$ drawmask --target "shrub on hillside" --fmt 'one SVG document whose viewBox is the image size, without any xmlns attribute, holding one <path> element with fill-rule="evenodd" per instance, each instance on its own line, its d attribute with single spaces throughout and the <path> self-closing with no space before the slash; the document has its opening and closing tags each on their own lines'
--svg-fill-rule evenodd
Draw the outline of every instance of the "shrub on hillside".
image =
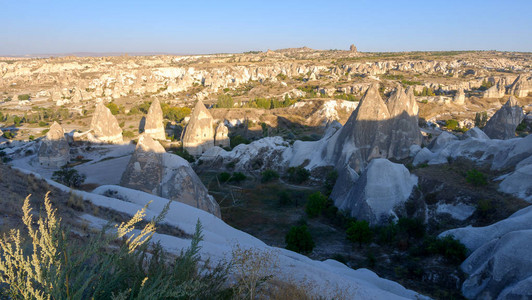
<svg viewBox="0 0 532 300">
<path fill-rule="evenodd" d="M 432 237 L 428 239 L 425 243 L 426 249 L 429 253 L 442 255 L 450 261 L 456 263 L 461 263 L 467 256 L 467 248 L 459 241 L 452 236 L 449 235 L 442 238 L 436 238 Z"/>
<path fill-rule="evenodd" d="M 235 136 L 230 137 L 230 147 L 233 148 L 241 144 L 249 144 L 250 142 L 249 140 L 239 135 L 235 135 Z"/>
<path fill-rule="evenodd" d="M 71 168 L 66 165 L 60 168 L 60 170 L 53 172 L 52 179 L 53 180 L 63 184 L 70 187 L 80 187 L 83 183 L 87 177 L 83 174 L 79 174 L 79 172 L 75 169 Z"/>
<path fill-rule="evenodd" d="M 309 231 L 306 225 L 295 226 L 291 227 L 288 233 L 285 238 L 286 245 L 286 249 L 300 253 L 310 253 L 315 246 L 315 244 Z"/>
<path fill-rule="evenodd" d="M 30 99 L 30 95 L 28 94 L 22 94 L 17 96 L 18 100 L 28 100 Z"/>
<path fill-rule="evenodd" d="M 368 243 L 371 241 L 373 233 L 372 232 L 367 221 L 363 220 L 359 221 L 352 221 L 348 228 L 346 232 L 347 233 L 347 237 L 350 241 L 358 243 L 360 247 L 363 243 Z"/>
<path fill-rule="evenodd" d="M 287 171 L 288 177 L 288 181 L 292 182 L 293 183 L 300 184 L 308 180 L 310 176 L 310 172 L 303 167 L 299 166 L 297 167 L 290 167 Z"/>
<path fill-rule="evenodd" d="M 221 94 L 223 95 L 219 95 L 218 98 L 216 105 L 217 108 L 233 108 L 234 104 L 234 101 L 231 95 L 225 94 Z"/>
<path fill-rule="evenodd" d="M 262 172 L 261 182 L 265 183 L 268 182 L 279 179 L 279 173 L 274 170 L 268 169 Z"/>
<path fill-rule="evenodd" d="M 322 194 L 322 193 L 318 191 L 310 195 L 309 195 L 305 210 L 307 214 L 310 218 L 312 218 L 316 217 L 321 214 L 321 213 L 326 206 L 327 201 L 327 197 Z"/>
<path fill-rule="evenodd" d="M 120 111 L 119 107 L 114 102 L 111 102 L 107 104 L 106 107 L 110 110 L 113 115 L 117 115 Z"/>
<path fill-rule="evenodd" d="M 488 184 L 487 179 L 485 175 L 481 172 L 475 169 L 472 169 L 466 173 L 466 178 L 467 182 L 476 186 L 483 186 Z"/>
</svg>

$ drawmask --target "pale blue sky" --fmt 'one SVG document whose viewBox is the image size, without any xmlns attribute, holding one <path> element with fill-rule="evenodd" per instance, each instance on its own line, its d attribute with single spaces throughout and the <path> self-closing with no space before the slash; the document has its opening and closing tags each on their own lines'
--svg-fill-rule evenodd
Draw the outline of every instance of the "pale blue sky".
<svg viewBox="0 0 532 300">
<path fill-rule="evenodd" d="M 110 1 L 90 0 L 50 1 L 0 0 L 0 55 L 11 55 L 83 52 L 161 52 L 181 54 L 235 52 L 307 46 L 318 49 L 347 49 L 352 42 L 362 51 L 462 50 L 489 50 L 532 51 L 532 0 L 502 0 L 392 1 L 364 0 L 342 1 L 167 1 Z"/>
</svg>

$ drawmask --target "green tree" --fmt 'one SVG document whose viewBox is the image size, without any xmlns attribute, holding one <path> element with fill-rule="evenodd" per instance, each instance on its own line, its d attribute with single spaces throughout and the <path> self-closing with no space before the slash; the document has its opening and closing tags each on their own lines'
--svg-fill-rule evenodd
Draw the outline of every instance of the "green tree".
<svg viewBox="0 0 532 300">
<path fill-rule="evenodd" d="M 53 172 L 52 179 L 53 180 L 63 184 L 70 187 L 79 187 L 82 185 L 86 178 L 87 177 L 83 174 L 79 174 L 77 170 L 69 167 L 66 165 L 60 168 L 60 170 Z"/>
<path fill-rule="evenodd" d="M 310 172 L 303 167 L 301 166 L 297 166 L 299 167 L 291 167 L 287 170 L 288 176 L 288 181 L 292 182 L 293 183 L 300 184 L 308 180 L 310 176 Z"/>
<path fill-rule="evenodd" d="M 488 119 L 487 116 L 487 112 L 485 111 L 481 112 L 477 112 L 475 116 L 475 126 L 479 128 L 483 128 L 486 124 Z"/>
<path fill-rule="evenodd" d="M 120 111 L 119 108 L 116 103 L 112 102 L 109 103 L 105 106 L 110 110 L 113 115 L 117 115 Z"/>
<path fill-rule="evenodd" d="M 286 245 L 286 249 L 300 253 L 310 253 L 315 246 L 315 244 L 309 231 L 306 225 L 302 225 L 296 226 L 291 227 L 285 238 Z"/>
<path fill-rule="evenodd" d="M 371 241 L 373 233 L 372 232 L 367 221 L 363 220 L 359 221 L 352 221 L 349 226 L 346 232 L 347 233 L 347 237 L 349 240 L 353 242 L 357 242 L 360 246 L 364 243 L 368 243 Z"/>
<path fill-rule="evenodd" d="M 218 98 L 216 106 L 218 108 L 233 108 L 234 106 L 234 101 L 231 95 L 225 94 L 221 94 L 223 95 L 219 95 Z"/>
<path fill-rule="evenodd" d="M 310 218 L 314 218 L 318 216 L 323 210 L 326 206 L 327 201 L 327 197 L 322 194 L 322 193 L 318 191 L 310 195 L 309 195 L 305 210 L 307 214 Z"/>
<path fill-rule="evenodd" d="M 275 170 L 268 169 L 262 172 L 261 182 L 264 183 L 279 179 L 280 176 L 279 175 Z"/>
</svg>

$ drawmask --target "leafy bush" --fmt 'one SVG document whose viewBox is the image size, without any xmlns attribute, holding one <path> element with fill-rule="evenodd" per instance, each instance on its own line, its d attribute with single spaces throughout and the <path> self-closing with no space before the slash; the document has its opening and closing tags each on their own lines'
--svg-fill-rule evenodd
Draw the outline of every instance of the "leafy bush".
<svg viewBox="0 0 532 300">
<path fill-rule="evenodd" d="M 250 142 L 249 140 L 239 135 L 235 135 L 235 136 L 230 137 L 230 144 L 231 148 L 233 148 L 241 144 L 249 144 Z"/>
<path fill-rule="evenodd" d="M 223 173 L 218 174 L 218 176 L 217 176 L 219 181 L 223 183 L 228 182 L 231 177 L 231 174 L 230 174 L 226 172 L 221 172 Z"/>
<path fill-rule="evenodd" d="M 419 239 L 424 237 L 425 233 L 425 225 L 424 225 L 422 220 L 418 219 L 404 218 L 400 218 L 397 223 L 397 225 L 398 231 L 406 233 L 409 237 Z"/>
<path fill-rule="evenodd" d="M 17 96 L 18 100 L 28 100 L 30 99 L 30 95 L 28 94 L 22 94 Z"/>
<path fill-rule="evenodd" d="M 475 169 L 472 169 L 466 173 L 466 178 L 467 182 L 476 186 L 482 186 L 487 185 L 487 179 L 485 175 L 481 172 Z"/>
<path fill-rule="evenodd" d="M 189 162 L 192 163 L 196 160 L 195 159 L 193 155 L 189 154 L 187 150 L 185 149 L 178 149 L 173 151 L 174 153 L 175 154 L 183 158 Z"/>
<path fill-rule="evenodd" d="M 438 238 L 430 237 L 426 242 L 426 249 L 429 253 L 434 254 L 438 254 L 443 256 L 449 260 L 453 262 L 458 263 L 462 262 L 467 256 L 467 249 L 461 242 L 457 240 L 452 236 L 449 235 L 442 238 Z"/>
<path fill-rule="evenodd" d="M 179 123 L 184 120 L 183 119 L 191 114 L 191 109 L 187 107 L 173 107 L 165 103 L 161 103 L 161 107 L 163 114 L 164 118 L 177 123 Z"/>
<path fill-rule="evenodd" d="M 45 218 L 40 217 L 35 228 L 28 196 L 24 202 L 22 219 L 28 231 L 29 240 L 33 247 L 28 248 L 21 244 L 21 232 L 13 229 L 9 235 L 0 239 L 0 282 L 3 286 L 0 294 L 7 299 L 177 299 L 215 299 L 220 295 L 228 273 L 228 265 L 223 263 L 212 268 L 201 263 L 199 254 L 202 228 L 199 220 L 190 247 L 172 261 L 157 243 L 148 254 L 148 245 L 155 231 L 155 226 L 168 211 L 169 203 L 160 215 L 147 223 L 138 235 L 131 232 L 146 214 L 146 207 L 136 213 L 130 221 L 121 223 L 114 233 L 108 232 L 110 226 L 105 226 L 99 234 L 92 235 L 88 241 L 83 242 L 78 238 L 73 238 L 68 229 L 62 226 L 55 210 L 52 206 L 47 194 L 44 201 Z"/>
<path fill-rule="evenodd" d="M 13 120 L 15 127 L 19 127 L 21 124 L 23 120 L 19 116 L 15 116 Z"/>
<path fill-rule="evenodd" d="M 12 131 L 5 131 L 4 130 L 3 135 L 6 139 L 12 139 L 16 136 L 15 135 Z"/>
<path fill-rule="evenodd" d="M 44 127 L 48 125 L 48 123 L 43 121 L 39 121 L 38 125 L 41 127 Z"/>
<path fill-rule="evenodd" d="M 327 174 L 325 182 L 325 186 L 326 194 L 329 195 L 330 195 L 333 189 L 335 184 L 338 177 L 338 173 L 336 170 L 332 170 Z"/>
<path fill-rule="evenodd" d="M 301 166 L 297 166 L 299 167 L 290 167 L 287 171 L 288 177 L 288 181 L 289 181 L 293 183 L 300 184 L 308 180 L 310 176 L 310 172 L 303 167 Z"/>
<path fill-rule="evenodd" d="M 216 105 L 217 108 L 233 108 L 234 106 L 234 101 L 231 95 L 225 94 L 221 94 L 223 95 L 219 95 L 218 98 Z"/>
<path fill-rule="evenodd" d="M 318 191 L 310 195 L 309 195 L 305 210 L 308 216 L 311 218 L 317 217 L 323 210 L 326 206 L 327 201 L 327 197 L 322 194 L 322 193 Z"/>
<path fill-rule="evenodd" d="M 82 185 L 86 178 L 87 177 L 83 174 L 79 174 L 77 170 L 69 167 L 66 165 L 60 168 L 60 170 L 53 172 L 52 179 L 53 180 L 63 184 L 70 187 L 79 187 Z"/>
<path fill-rule="evenodd" d="M 243 181 L 247 179 L 247 176 L 244 174 L 240 172 L 234 172 L 230 178 L 229 181 L 232 182 L 238 182 L 236 183 Z"/>
<path fill-rule="evenodd" d="M 283 191 L 279 193 L 279 204 L 283 206 L 292 203 L 292 199 L 287 191 Z"/>
<path fill-rule="evenodd" d="M 135 135 L 136 134 L 132 131 L 124 130 L 123 133 L 123 137 L 128 138 L 133 138 Z"/>
<path fill-rule="evenodd" d="M 360 246 L 364 243 L 368 243 L 371 241 L 373 234 L 371 230 L 367 221 L 363 220 L 359 221 L 352 221 L 348 228 L 346 232 L 347 233 L 347 237 L 349 240 L 353 242 L 357 242 Z"/>
<path fill-rule="evenodd" d="M 285 239 L 286 245 L 287 243 L 286 249 L 300 253 L 310 253 L 315 246 L 315 244 L 309 231 L 306 225 L 300 225 L 298 226 L 292 226 L 286 236 Z"/>
<path fill-rule="evenodd" d="M 113 102 L 111 102 L 107 104 L 106 107 L 110 110 L 113 115 L 115 115 L 119 114 L 120 110 L 117 104 Z"/>
<path fill-rule="evenodd" d="M 474 122 L 476 127 L 481 128 L 483 128 L 486 124 L 488 119 L 487 116 L 487 112 L 485 111 L 481 112 L 477 112 L 475 115 L 475 120 Z"/>
<path fill-rule="evenodd" d="M 476 209 L 478 213 L 481 218 L 487 218 L 495 212 L 495 208 L 491 200 L 486 199 L 482 199 L 477 202 Z"/>
<path fill-rule="evenodd" d="M 261 182 L 264 183 L 279 179 L 280 176 L 279 175 L 275 170 L 268 169 L 262 172 Z"/>
<path fill-rule="evenodd" d="M 453 119 L 449 119 L 451 120 L 446 120 L 446 125 L 447 129 L 452 130 L 456 130 L 460 128 L 460 125 L 459 127 L 458 121 L 457 121 Z"/>
</svg>

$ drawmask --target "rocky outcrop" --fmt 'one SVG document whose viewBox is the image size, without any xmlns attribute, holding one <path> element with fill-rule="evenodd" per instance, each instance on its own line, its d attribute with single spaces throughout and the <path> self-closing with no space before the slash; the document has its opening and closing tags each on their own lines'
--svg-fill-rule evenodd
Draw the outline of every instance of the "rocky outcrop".
<svg viewBox="0 0 532 300">
<path fill-rule="evenodd" d="M 45 137 L 42 141 L 38 153 L 38 160 L 41 165 L 46 167 L 57 168 L 61 167 L 65 165 L 69 162 L 70 158 L 70 148 L 68 143 L 64 135 L 64 131 L 62 127 L 56 122 L 54 122 L 47 133 Z"/>
<path fill-rule="evenodd" d="M 464 105 L 465 103 L 465 95 L 464 90 L 463 88 L 459 88 L 456 93 L 453 99 L 453 102 L 458 105 Z"/>
<path fill-rule="evenodd" d="M 214 146 L 214 138 L 215 134 L 213 126 L 213 118 L 201 100 L 198 100 L 192 112 L 190 119 L 183 136 L 183 146 L 191 155 L 198 156 Z"/>
<path fill-rule="evenodd" d="M 91 121 L 90 128 L 92 135 L 99 141 L 105 143 L 123 143 L 122 131 L 115 116 L 111 112 L 103 103 L 99 103 L 96 108 Z"/>
<path fill-rule="evenodd" d="M 469 274 L 468 279 L 462 284 L 462 291 L 465 296 L 470 299 L 529 299 L 532 295 L 532 253 L 530 249 L 532 246 L 532 230 L 522 230 L 510 232 L 504 235 L 499 239 L 495 239 L 487 243 L 471 254 L 461 266 L 465 273 Z M 500 297 L 505 294 L 507 297 Z"/>
<path fill-rule="evenodd" d="M 510 96 L 509 100 L 490 118 L 483 130 L 491 139 L 509 139 L 515 137 L 515 133 L 516 127 L 520 124 L 524 117 L 522 108 L 518 106 L 517 101 L 513 96 Z"/>
<path fill-rule="evenodd" d="M 332 193 L 339 195 L 334 200 L 336 205 L 339 209 L 347 211 L 351 216 L 361 220 L 365 220 L 374 225 L 387 222 L 390 217 L 396 217 L 395 210 L 401 207 L 409 197 L 413 188 L 417 183 L 417 176 L 411 175 L 404 165 L 393 163 L 386 159 L 379 158 L 371 161 L 366 169 L 355 183 L 348 188 L 343 186 L 335 186 L 342 184 L 342 180 L 335 185 L 334 190 L 349 191 L 346 193 Z"/>
<path fill-rule="evenodd" d="M 514 95 L 517 97 L 524 97 L 528 96 L 529 93 L 532 92 L 532 81 L 530 78 L 528 79 L 523 75 L 519 75 L 517 79 L 513 82 L 509 89 L 509 94 Z"/>
<path fill-rule="evenodd" d="M 505 86 L 503 86 L 499 84 L 495 84 L 495 85 L 489 88 L 483 93 L 483 97 L 486 98 L 500 98 L 504 97 L 506 91 L 504 87 Z"/>
<path fill-rule="evenodd" d="M 228 136 L 229 131 L 227 126 L 222 122 L 220 122 L 216 128 L 216 132 L 214 140 L 214 145 L 220 147 L 225 148 L 230 146 L 230 140 Z"/>
<path fill-rule="evenodd" d="M 369 161 L 374 158 L 392 158 L 401 159 L 409 156 L 411 144 L 421 144 L 421 136 L 417 119 L 418 108 L 411 89 L 405 93 L 400 87 L 395 91 L 385 104 L 378 91 L 378 86 L 374 84 L 366 92 L 359 104 L 346 123 L 329 142 L 334 144 L 323 149 L 322 158 L 341 169 L 347 164 L 357 172 L 363 170 Z"/>
<path fill-rule="evenodd" d="M 163 121 L 163 113 L 158 99 L 155 99 L 150 106 L 145 120 L 144 127 L 144 134 L 149 135 L 152 139 L 161 140 L 165 140 L 166 136 Z"/>
<path fill-rule="evenodd" d="M 135 152 L 134 152 L 121 179 L 121 185 L 130 188 L 150 193 L 159 196 L 184 203 L 209 212 L 219 217 L 221 216 L 220 209 L 213 197 L 209 195 L 207 190 L 199 178 L 192 169 L 186 160 L 180 157 L 166 152 L 159 142 L 153 140 L 150 136 L 144 134 L 140 136 Z"/>
<path fill-rule="evenodd" d="M 422 137 L 418 123 L 418 115 L 419 109 L 415 100 L 413 89 L 411 86 L 407 91 L 406 94 L 401 87 L 398 87 L 386 102 L 390 114 L 391 124 L 390 130 L 391 132 L 391 138 L 387 157 L 391 158 L 402 159 L 408 157 L 410 154 L 410 147 L 413 145 L 421 145 Z"/>
</svg>

